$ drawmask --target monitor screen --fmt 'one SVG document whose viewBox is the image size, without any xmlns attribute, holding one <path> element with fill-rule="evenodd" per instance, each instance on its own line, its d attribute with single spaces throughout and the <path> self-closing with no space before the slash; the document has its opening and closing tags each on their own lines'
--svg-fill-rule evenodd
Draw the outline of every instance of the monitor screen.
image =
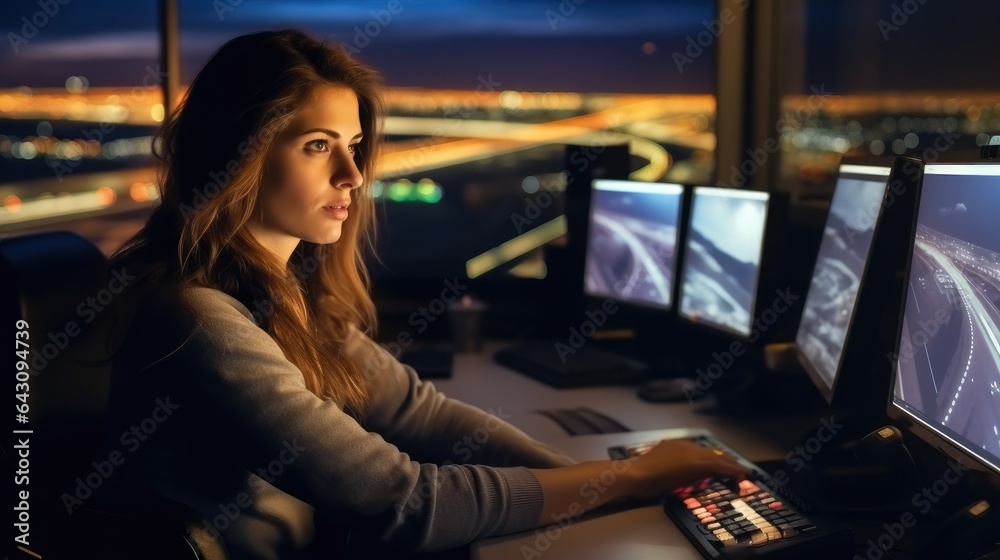
<svg viewBox="0 0 1000 560">
<path fill-rule="evenodd" d="M 914 235 L 896 363 L 896 376 L 891 407 L 933 433 L 995 471 L 1000 472 L 1000 276 L 1000 237 L 996 220 L 1000 213 L 1000 165 L 994 164 L 926 164 Z"/>
<path fill-rule="evenodd" d="M 850 329 L 859 290 L 866 269 L 877 221 L 891 170 L 890 166 L 844 164 L 840 166 L 838 178 L 813 271 L 795 341 L 804 363 L 816 383 L 829 395 L 832 390 L 840 366 L 843 350 Z"/>
<path fill-rule="evenodd" d="M 607 297 L 627 303 L 658 308 L 669 308 L 672 304 L 678 228 L 683 191 L 682 185 L 673 184 L 601 179 L 593 181 L 585 276 L 585 292 L 590 296 Z"/>
<path fill-rule="evenodd" d="M 741 336 L 750 336 L 767 215 L 769 196 L 766 192 L 710 187 L 696 187 L 693 194 L 691 215 L 682 268 L 680 314 L 689 319 Z"/>
</svg>

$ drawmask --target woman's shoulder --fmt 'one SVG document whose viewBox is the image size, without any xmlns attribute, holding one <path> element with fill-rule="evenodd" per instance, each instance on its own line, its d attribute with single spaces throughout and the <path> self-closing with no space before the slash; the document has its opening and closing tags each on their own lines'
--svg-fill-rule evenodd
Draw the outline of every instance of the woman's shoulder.
<svg viewBox="0 0 1000 560">
<path fill-rule="evenodd" d="M 134 257 L 136 258 L 120 260 L 115 268 L 130 279 L 127 289 L 115 300 L 115 307 L 120 309 L 122 314 L 134 319 L 174 317 L 224 313 L 238 313 L 252 320 L 252 314 L 239 300 L 222 290 L 212 287 L 180 280 L 173 264 L 159 259 Z"/>
<path fill-rule="evenodd" d="M 254 320 L 253 314 L 241 301 L 224 291 L 213 287 L 194 285 L 179 287 L 174 292 L 175 302 L 181 302 L 188 306 L 188 309 L 201 313 L 213 315 L 223 314 L 230 315 L 235 311 L 249 319 Z"/>
<path fill-rule="evenodd" d="M 268 334 L 259 327 L 252 314 L 244 304 L 224 291 L 204 286 L 184 286 L 156 291 L 152 293 L 129 327 L 127 348 L 142 355 L 169 356 L 192 367 L 226 369 L 236 353 L 250 351 L 256 353 L 281 354 Z"/>
<path fill-rule="evenodd" d="M 237 326 L 244 328 L 256 328 L 257 322 L 252 312 L 240 301 L 224 291 L 212 287 L 197 285 L 168 285 L 145 286 L 132 296 L 137 299 L 131 304 L 136 308 L 133 325 L 137 330 L 147 327 L 164 334 L 171 333 L 186 336 L 208 324 L 225 325 L 228 329 Z"/>
</svg>

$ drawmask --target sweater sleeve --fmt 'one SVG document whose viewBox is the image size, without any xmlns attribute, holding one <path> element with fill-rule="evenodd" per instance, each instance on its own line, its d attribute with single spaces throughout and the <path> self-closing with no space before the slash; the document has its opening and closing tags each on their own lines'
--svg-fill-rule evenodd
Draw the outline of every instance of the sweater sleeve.
<svg viewBox="0 0 1000 560">
<path fill-rule="evenodd" d="M 486 411 L 447 397 L 431 383 L 420 379 L 412 367 L 401 363 L 390 353 L 354 327 L 345 350 L 361 363 L 372 386 L 374 398 L 371 409 L 365 419 L 366 426 L 380 433 L 388 440 L 425 460 L 441 463 L 472 463 L 496 466 L 521 466 L 533 468 L 550 468 L 570 465 L 576 462 L 555 448 L 534 439 L 506 421 L 502 403 L 494 410 Z"/>
<path fill-rule="evenodd" d="M 196 326 L 188 315 L 172 311 L 156 314 L 157 332 L 180 337 L 185 342 L 166 359 L 172 362 L 184 393 L 184 407 L 215 442 L 223 446 L 250 471 L 279 457 L 294 456 L 274 485 L 346 525 L 361 525 L 374 530 L 384 541 L 418 551 L 439 550 L 458 546 L 483 537 L 530 529 L 541 515 L 543 498 L 538 480 L 524 467 L 499 468 L 482 466 L 419 464 L 377 434 L 367 431 L 334 402 L 317 397 L 306 387 L 300 370 L 286 358 L 277 343 L 253 322 L 250 312 L 237 300 L 215 289 L 196 288 L 187 290 L 183 297 L 198 309 Z"/>
</svg>

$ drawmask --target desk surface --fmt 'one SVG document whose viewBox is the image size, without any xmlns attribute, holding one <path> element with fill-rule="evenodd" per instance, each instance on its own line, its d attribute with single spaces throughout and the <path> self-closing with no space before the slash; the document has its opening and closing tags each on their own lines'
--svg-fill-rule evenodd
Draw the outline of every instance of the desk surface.
<svg viewBox="0 0 1000 560">
<path fill-rule="evenodd" d="M 709 430 L 722 441 L 752 461 L 780 460 L 792 449 L 799 436 L 818 425 L 820 415 L 753 419 L 722 417 L 698 413 L 698 406 L 685 403 L 654 404 L 638 400 L 634 386 L 621 386 L 557 389 L 492 362 L 492 354 L 503 345 L 489 342 L 481 353 L 455 355 L 453 378 L 434 380 L 435 386 L 446 395 L 504 416 L 508 421 L 539 440 L 552 444 L 578 460 L 606 459 L 609 445 L 681 435 L 669 429 L 693 428 Z M 585 515 L 563 528 L 553 527 L 483 540 L 472 545 L 473 558 L 485 560 L 545 558 L 549 560 L 568 559 L 700 559 L 700 555 L 657 505 L 615 510 L 607 509 Z M 624 433 L 581 436 L 569 436 L 555 423 L 536 411 L 579 407 L 587 407 L 607 415 L 635 431 Z"/>
</svg>

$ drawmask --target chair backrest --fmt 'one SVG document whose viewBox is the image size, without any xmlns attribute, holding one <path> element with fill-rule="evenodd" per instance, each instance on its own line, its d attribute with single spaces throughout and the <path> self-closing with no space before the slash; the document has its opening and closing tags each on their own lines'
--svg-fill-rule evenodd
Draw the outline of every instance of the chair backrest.
<svg viewBox="0 0 1000 560">
<path fill-rule="evenodd" d="M 101 347 L 95 337 L 97 328 L 89 328 L 107 296 L 100 291 L 107 259 L 93 244 L 75 233 L 56 231 L 0 238 L 0 315 L 7 340 L 15 339 L 20 321 L 25 321 L 29 344 L 28 413 L 32 456 L 31 485 L 35 522 L 32 532 L 41 542 L 60 543 L 60 537 L 81 520 L 81 516 L 71 517 L 60 500 L 61 495 L 74 495 L 76 477 L 85 477 L 92 471 L 91 460 L 102 444 L 110 381 L 110 365 L 95 367 L 83 363 Z"/>
<path fill-rule="evenodd" d="M 109 306 L 131 278 L 126 275 L 108 274 L 106 257 L 96 246 L 75 233 L 59 231 L 0 238 L 0 317 L 11 341 L 19 319 L 27 322 L 31 349 L 28 399 L 32 444 L 32 490 L 34 518 L 45 522 L 32 524 L 32 536 L 50 544 L 53 551 L 73 550 L 79 557 L 130 558 L 189 558 L 197 560 L 225 560 L 229 556 L 224 541 L 205 530 L 206 520 L 194 510 L 170 499 L 144 493 L 112 473 L 94 488 L 93 497 L 76 506 L 73 517 L 66 512 L 64 498 L 78 489 L 84 477 L 90 487 L 95 453 L 101 454 L 112 368 L 106 356 L 104 335 Z"/>
<path fill-rule="evenodd" d="M 16 329 L 18 320 L 26 320 L 30 347 L 30 423 L 36 427 L 59 427 L 73 430 L 102 423 L 106 409 L 111 365 L 90 365 L 91 361 L 99 359 L 103 342 L 94 326 L 101 313 L 114 296 L 117 285 L 107 285 L 104 278 L 107 262 L 105 255 L 91 242 L 70 231 L 54 231 L 0 239 L 0 283 L 4 288 L 0 293 L 0 312 L 4 318 L 3 329 Z"/>
</svg>

